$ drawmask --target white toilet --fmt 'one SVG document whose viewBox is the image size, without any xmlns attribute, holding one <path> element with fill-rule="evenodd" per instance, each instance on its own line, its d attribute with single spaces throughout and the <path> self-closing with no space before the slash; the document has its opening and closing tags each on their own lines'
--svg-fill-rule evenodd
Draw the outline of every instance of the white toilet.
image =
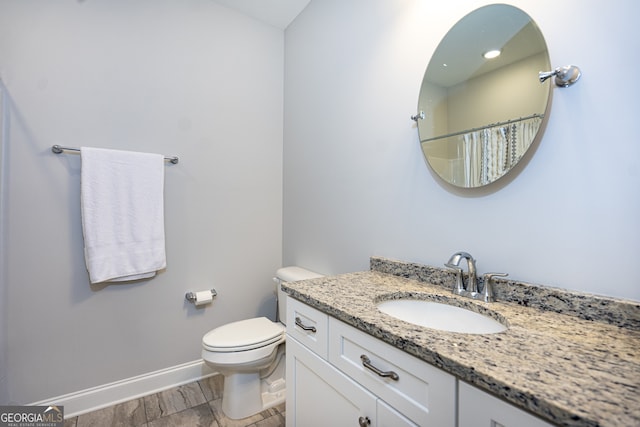
<svg viewBox="0 0 640 427">
<path fill-rule="evenodd" d="M 280 289 L 280 283 L 323 277 L 321 275 L 295 266 L 278 269 L 275 279 L 277 289 L 278 315 L 279 322 L 273 322 L 265 317 L 254 318 L 230 323 L 214 329 L 204 335 L 202 357 L 205 363 L 224 376 L 224 385 L 222 409 L 226 416 L 232 419 L 246 418 L 285 401 L 285 348 L 286 294 Z"/>
</svg>

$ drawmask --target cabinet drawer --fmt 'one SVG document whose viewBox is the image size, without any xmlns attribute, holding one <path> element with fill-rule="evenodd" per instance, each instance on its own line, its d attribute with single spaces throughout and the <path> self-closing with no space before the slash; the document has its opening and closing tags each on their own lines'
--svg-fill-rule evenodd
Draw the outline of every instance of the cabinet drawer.
<svg viewBox="0 0 640 427">
<path fill-rule="evenodd" d="M 287 334 L 300 342 L 327 361 L 328 321 L 328 315 L 313 308 L 290 297 L 287 297 L 287 317 L 286 321 L 287 327 Z"/>
<path fill-rule="evenodd" d="M 456 381 L 453 376 L 342 322 L 334 318 L 329 318 L 330 333 L 328 355 L 331 363 L 418 425 L 439 427 L 454 426 L 456 418 Z M 397 379 L 379 375 L 385 373 L 391 376 L 391 371 L 397 375 Z M 371 368 L 364 366 L 362 355 Z M 379 369 L 380 374 L 373 371 Z"/>
</svg>

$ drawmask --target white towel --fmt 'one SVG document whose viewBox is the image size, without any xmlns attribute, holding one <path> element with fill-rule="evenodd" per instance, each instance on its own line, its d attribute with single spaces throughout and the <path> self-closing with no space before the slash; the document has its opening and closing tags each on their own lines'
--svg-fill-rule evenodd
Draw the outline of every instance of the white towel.
<svg viewBox="0 0 640 427">
<path fill-rule="evenodd" d="M 91 283 L 132 280 L 153 277 L 157 271 L 166 267 L 164 227 L 164 204 L 163 200 L 164 180 L 164 156 L 157 154 L 144 153 L 81 147 L 81 200 L 82 220 L 85 249 L 85 260 Z"/>
</svg>

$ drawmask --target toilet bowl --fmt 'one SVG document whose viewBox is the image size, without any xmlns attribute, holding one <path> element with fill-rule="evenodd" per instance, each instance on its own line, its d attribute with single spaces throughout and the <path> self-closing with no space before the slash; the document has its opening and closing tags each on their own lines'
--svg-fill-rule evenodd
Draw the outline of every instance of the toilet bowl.
<svg viewBox="0 0 640 427">
<path fill-rule="evenodd" d="M 285 399 L 285 346 L 286 294 L 280 289 L 280 283 L 322 277 L 318 274 L 298 267 L 286 267 L 278 270 L 275 277 L 278 299 L 278 317 L 281 322 L 274 322 L 265 317 L 258 317 L 229 323 L 214 329 L 205 334 L 202 340 L 202 357 L 205 363 L 225 377 L 222 403 L 222 410 L 228 418 L 235 419 L 245 418 L 282 403 Z"/>
</svg>

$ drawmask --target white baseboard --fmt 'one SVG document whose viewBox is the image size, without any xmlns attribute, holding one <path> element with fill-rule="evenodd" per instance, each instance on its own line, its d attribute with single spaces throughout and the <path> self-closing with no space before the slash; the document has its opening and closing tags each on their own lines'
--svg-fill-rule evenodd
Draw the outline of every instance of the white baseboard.
<svg viewBox="0 0 640 427">
<path fill-rule="evenodd" d="M 32 403 L 29 405 L 64 405 L 64 418 L 69 418 L 130 400 L 162 391 L 167 389 L 199 380 L 217 374 L 200 359 L 195 361 L 183 364 L 99 386 L 55 397 Z"/>
</svg>

